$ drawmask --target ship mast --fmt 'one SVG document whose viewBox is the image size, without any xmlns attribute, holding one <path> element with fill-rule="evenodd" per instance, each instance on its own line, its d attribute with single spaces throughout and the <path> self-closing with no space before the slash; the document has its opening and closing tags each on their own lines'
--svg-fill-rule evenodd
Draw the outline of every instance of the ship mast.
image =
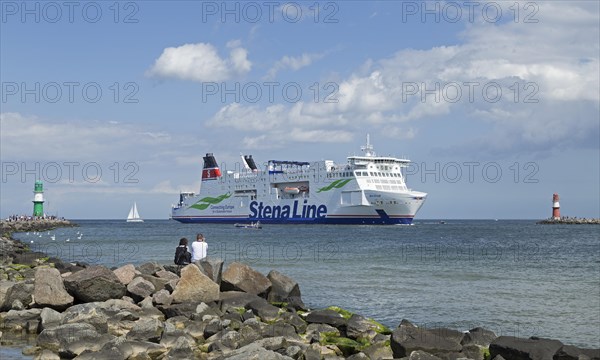
<svg viewBox="0 0 600 360">
<path fill-rule="evenodd" d="M 370 144 L 370 136 L 371 135 L 367 134 L 367 140 L 366 145 L 362 146 L 361 145 L 361 150 L 365 152 L 365 156 L 371 157 L 375 156 L 375 152 L 373 150 L 373 145 Z"/>
</svg>

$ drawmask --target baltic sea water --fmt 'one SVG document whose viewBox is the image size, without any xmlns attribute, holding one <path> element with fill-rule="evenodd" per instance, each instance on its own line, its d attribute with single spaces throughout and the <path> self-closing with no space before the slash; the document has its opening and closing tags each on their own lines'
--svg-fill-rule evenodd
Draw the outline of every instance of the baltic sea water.
<svg viewBox="0 0 600 360">
<path fill-rule="evenodd" d="M 273 269 L 291 277 L 299 283 L 304 302 L 312 309 L 336 305 L 377 320 L 394 329 L 403 318 L 424 327 L 448 327 L 463 331 L 478 326 L 492 330 L 498 335 L 525 337 L 536 336 L 558 339 L 564 343 L 585 347 L 600 348 L 600 227 L 593 225 L 537 225 L 534 220 L 417 220 L 409 226 L 264 225 L 262 230 L 242 229 L 223 224 L 183 224 L 169 220 L 148 220 L 143 223 L 127 223 L 122 220 L 75 220 L 79 227 L 58 229 L 38 235 L 19 233 L 12 236 L 28 243 L 33 240 L 32 248 L 69 261 L 80 261 L 114 267 L 128 263 L 139 264 L 150 261 L 171 264 L 179 238 L 184 237 L 193 240 L 199 231 L 206 236 L 209 247 L 208 256 L 224 259 L 226 263 L 241 261 L 266 274 Z"/>
</svg>

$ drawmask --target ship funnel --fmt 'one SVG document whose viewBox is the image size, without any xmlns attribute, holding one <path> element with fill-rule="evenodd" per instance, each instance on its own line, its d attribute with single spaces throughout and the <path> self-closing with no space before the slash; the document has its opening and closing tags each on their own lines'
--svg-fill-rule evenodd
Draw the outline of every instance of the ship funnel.
<svg viewBox="0 0 600 360">
<path fill-rule="evenodd" d="M 252 155 L 246 155 L 245 154 L 244 159 L 245 162 L 252 171 L 257 171 L 257 166 L 253 158 L 252 159 Z"/>
<path fill-rule="evenodd" d="M 215 158 L 212 153 L 207 153 L 203 158 L 204 162 L 202 174 L 202 181 L 216 179 L 221 177 L 222 175 Z"/>
</svg>

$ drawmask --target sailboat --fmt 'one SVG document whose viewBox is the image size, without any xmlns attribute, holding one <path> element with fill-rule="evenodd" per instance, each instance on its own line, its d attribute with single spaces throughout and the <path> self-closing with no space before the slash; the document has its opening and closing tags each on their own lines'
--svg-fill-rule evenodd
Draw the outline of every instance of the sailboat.
<svg viewBox="0 0 600 360">
<path fill-rule="evenodd" d="M 127 222 L 143 222 L 144 220 L 140 218 L 135 201 L 129 213 L 127 218 Z"/>
</svg>

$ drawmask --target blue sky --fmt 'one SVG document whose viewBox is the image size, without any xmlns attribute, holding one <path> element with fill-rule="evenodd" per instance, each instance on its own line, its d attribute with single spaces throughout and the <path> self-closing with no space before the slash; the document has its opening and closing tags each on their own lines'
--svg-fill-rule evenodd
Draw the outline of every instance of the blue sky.
<svg viewBox="0 0 600 360">
<path fill-rule="evenodd" d="M 550 215 L 552 192 L 560 193 L 563 215 L 600 218 L 599 7 L 597 2 L 421 2 L 406 1 L 242 2 L 143 1 L 121 2 L 39 2 L 1 1 L 0 35 L 2 203 L 0 215 L 31 212 L 33 181 L 38 177 L 45 181 L 48 212 L 71 218 L 124 218 L 134 200 L 143 218 L 166 218 L 180 190 L 198 191 L 203 154 L 213 152 L 219 162 L 234 168 L 240 153 L 251 153 L 260 163 L 273 158 L 308 161 L 326 159 L 344 162 L 347 155 L 358 154 L 368 132 L 378 154 L 408 156 L 416 165 L 408 170 L 408 186 L 430 194 L 417 218 L 544 218 Z"/>
</svg>

